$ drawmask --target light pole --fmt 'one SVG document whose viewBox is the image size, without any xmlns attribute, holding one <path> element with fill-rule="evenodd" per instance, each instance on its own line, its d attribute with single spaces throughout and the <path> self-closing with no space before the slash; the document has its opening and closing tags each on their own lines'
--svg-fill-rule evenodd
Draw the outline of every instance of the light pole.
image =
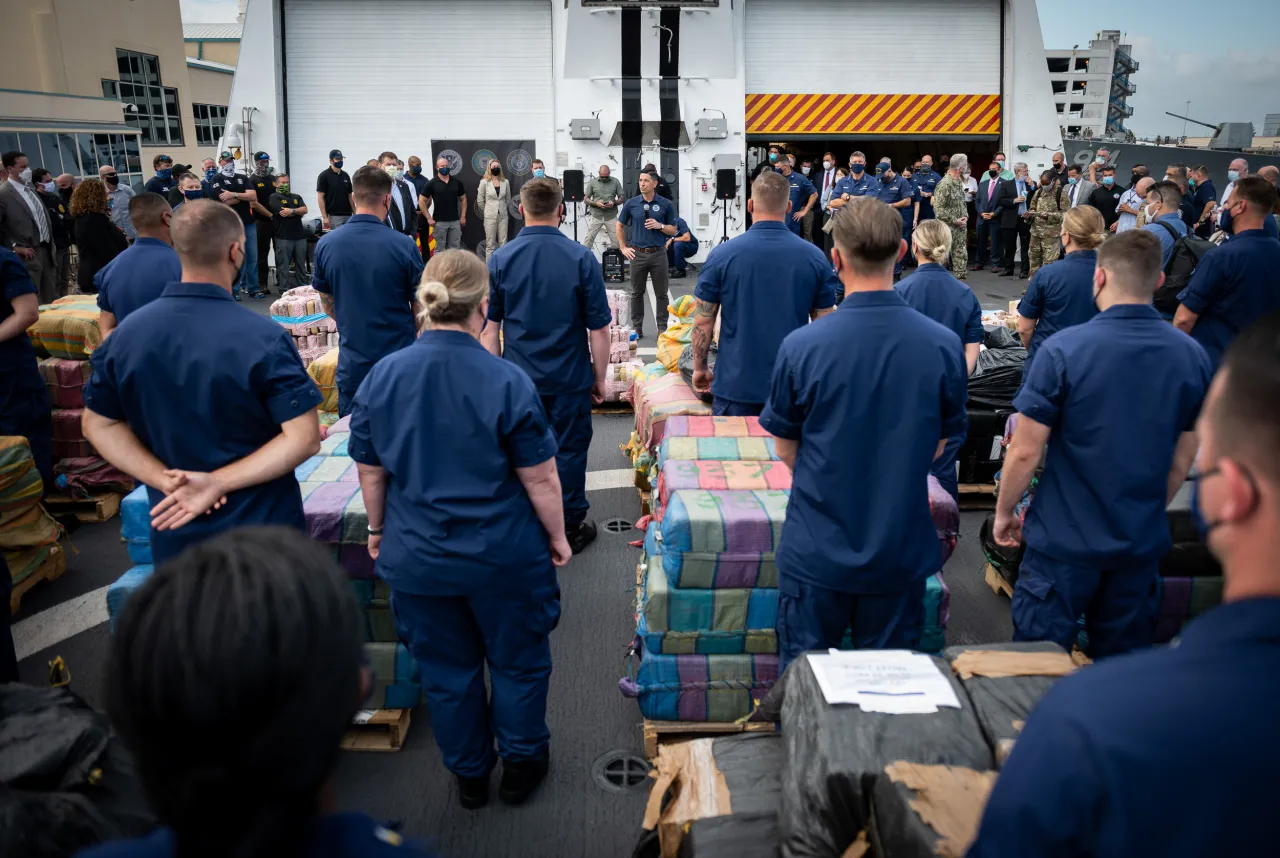
<svg viewBox="0 0 1280 858">
<path fill-rule="evenodd" d="M 1184 112 L 1184 126 L 1182 134 L 1183 139 L 1185 140 L 1186 134 L 1186 117 L 1189 113 L 1190 102 L 1188 99 Z"/>
</svg>

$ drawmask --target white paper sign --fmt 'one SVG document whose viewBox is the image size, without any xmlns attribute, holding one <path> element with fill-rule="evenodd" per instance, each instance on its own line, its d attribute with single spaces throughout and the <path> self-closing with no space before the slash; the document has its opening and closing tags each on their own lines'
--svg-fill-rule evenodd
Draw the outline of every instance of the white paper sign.
<svg viewBox="0 0 1280 858">
<path fill-rule="evenodd" d="M 808 659 L 828 704 L 856 704 L 864 711 L 891 714 L 927 714 L 936 712 L 939 706 L 959 708 L 960 704 L 952 686 L 931 659 L 926 656 L 902 650 L 882 651 L 832 651 L 827 654 L 809 654 Z"/>
</svg>

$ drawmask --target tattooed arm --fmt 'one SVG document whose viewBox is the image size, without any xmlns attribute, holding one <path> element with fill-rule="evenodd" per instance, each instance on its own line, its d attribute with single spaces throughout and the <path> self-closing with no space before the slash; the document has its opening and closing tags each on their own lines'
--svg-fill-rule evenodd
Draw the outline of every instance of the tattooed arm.
<svg viewBox="0 0 1280 858">
<path fill-rule="evenodd" d="M 694 367 L 692 388 L 697 393 L 709 393 L 714 376 L 708 366 L 708 358 L 711 344 L 713 339 L 716 320 L 719 310 L 719 304 L 705 301 L 701 299 L 696 299 L 694 325 L 691 333 Z"/>
</svg>

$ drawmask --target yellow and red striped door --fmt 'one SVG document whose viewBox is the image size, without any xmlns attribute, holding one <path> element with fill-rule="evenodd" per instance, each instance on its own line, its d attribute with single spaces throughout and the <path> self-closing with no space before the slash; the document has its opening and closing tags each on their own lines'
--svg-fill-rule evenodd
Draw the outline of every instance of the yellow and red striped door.
<svg viewBox="0 0 1280 858">
<path fill-rule="evenodd" d="M 998 95 L 859 94 L 749 94 L 746 98 L 746 130 L 748 135 L 828 135 L 851 136 L 884 135 L 992 135 L 1000 133 L 1000 99 Z"/>
</svg>

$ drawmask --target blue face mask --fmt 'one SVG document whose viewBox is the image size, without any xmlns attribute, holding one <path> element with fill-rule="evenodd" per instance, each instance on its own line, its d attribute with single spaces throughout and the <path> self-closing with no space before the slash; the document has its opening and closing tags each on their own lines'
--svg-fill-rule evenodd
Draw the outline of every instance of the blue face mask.
<svg viewBox="0 0 1280 858">
<path fill-rule="evenodd" d="M 1104 176 L 1102 180 L 1102 184 L 1109 187 L 1114 184 L 1114 177 L 1110 176 Z"/>
<path fill-rule="evenodd" d="M 186 200 L 194 200 L 202 198 L 203 194 L 201 190 L 186 190 L 182 192 Z"/>
<path fill-rule="evenodd" d="M 1196 185 L 1196 179 L 1192 178 L 1188 178 L 1187 182 L 1190 189 Z"/>
<path fill-rule="evenodd" d="M 1002 171 L 1005 167 L 1005 161 L 999 159 L 996 163 L 997 163 Z"/>
<path fill-rule="evenodd" d="M 1235 170 L 1230 170 L 1227 172 L 1227 176 L 1230 182 L 1236 182 L 1239 178 L 1239 172 Z"/>
<path fill-rule="evenodd" d="M 852 174 L 859 175 L 863 173 L 865 169 L 865 165 L 858 163 L 853 163 L 850 167 Z"/>
<path fill-rule="evenodd" d="M 217 174 L 217 170 L 214 168 L 210 168 L 205 171 L 205 177 L 206 181 L 211 181 Z"/>
<path fill-rule="evenodd" d="M 438 168 L 439 175 L 443 176 L 447 176 L 451 174 L 451 169 L 449 166 L 446 166 Z"/>
<path fill-rule="evenodd" d="M 410 167 L 410 172 L 413 176 L 417 176 L 421 174 L 422 170 L 421 165 L 415 165 Z"/>
<path fill-rule="evenodd" d="M 533 176 L 536 178 L 545 178 L 545 170 L 541 169 L 533 169 Z"/>
<path fill-rule="evenodd" d="M 168 168 L 164 168 L 156 171 L 156 176 L 161 179 L 167 179 L 171 178 L 172 174 L 172 169 Z"/>
<path fill-rule="evenodd" d="M 339 159 L 332 162 L 333 166 L 337 168 L 341 169 L 344 163 L 344 160 Z"/>
<path fill-rule="evenodd" d="M 768 157 L 770 162 L 773 163 L 777 161 L 778 157 L 777 153 L 769 153 Z"/>
<path fill-rule="evenodd" d="M 1077 184 L 1079 178 L 1073 177 L 1068 177 L 1068 184 L 1073 185 Z"/>
</svg>

